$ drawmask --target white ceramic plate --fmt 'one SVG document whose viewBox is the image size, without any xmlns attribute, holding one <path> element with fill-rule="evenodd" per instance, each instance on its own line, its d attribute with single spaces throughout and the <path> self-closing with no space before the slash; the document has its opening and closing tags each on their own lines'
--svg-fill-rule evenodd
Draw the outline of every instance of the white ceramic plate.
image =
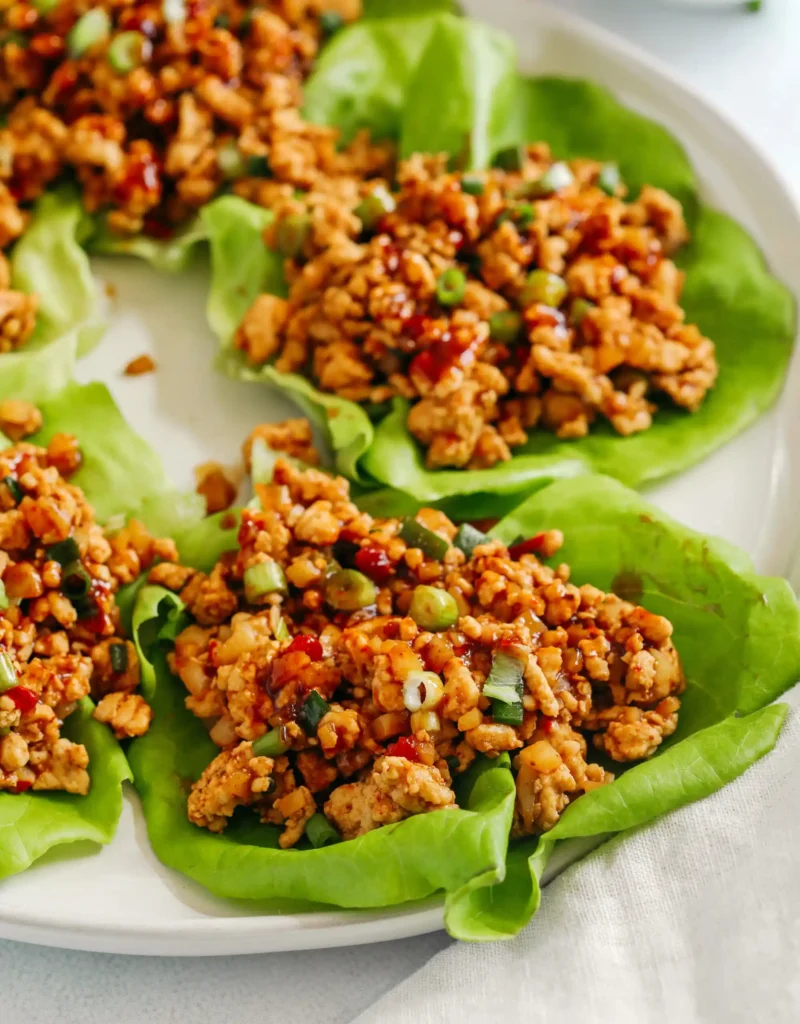
<svg viewBox="0 0 800 1024">
<path fill-rule="evenodd" d="M 436 902 L 381 912 L 337 912 L 274 916 L 255 915 L 216 899 L 189 880 L 161 866 L 151 852 L 135 794 L 129 789 L 118 835 L 104 850 L 63 847 L 0 887 L 0 937 L 87 950 L 166 955 L 208 955 L 300 949 L 378 941 L 434 931 L 442 926 L 442 910 Z M 287 416 L 292 407 L 261 387 L 225 381 L 209 372 L 214 343 L 202 314 L 207 281 L 203 270 L 180 278 L 161 277 L 137 262 L 98 262 L 98 272 L 115 287 L 112 326 L 98 350 L 80 366 L 80 378 L 106 380 L 129 421 L 160 451 L 175 482 L 190 487 L 192 466 L 209 458 L 235 463 L 241 441 L 256 422 Z M 772 267 L 800 294 L 800 271 L 795 250 L 800 218 L 778 176 L 749 141 L 719 113 L 651 58 L 599 29 L 547 7 L 510 0 L 466 0 L 468 11 L 514 33 L 526 71 L 586 77 L 607 85 L 626 103 L 671 128 L 685 144 L 699 173 L 706 199 L 739 219 L 755 234 Z M 790 574 L 795 533 L 793 520 L 800 496 L 798 418 L 794 412 L 800 366 L 796 357 L 784 401 L 745 434 L 699 466 L 649 493 L 649 497 L 671 514 L 694 528 L 725 537 L 750 552 L 761 572 Z M 147 351 L 154 355 L 159 372 L 139 378 L 125 378 L 120 371 L 129 360 Z"/>
</svg>

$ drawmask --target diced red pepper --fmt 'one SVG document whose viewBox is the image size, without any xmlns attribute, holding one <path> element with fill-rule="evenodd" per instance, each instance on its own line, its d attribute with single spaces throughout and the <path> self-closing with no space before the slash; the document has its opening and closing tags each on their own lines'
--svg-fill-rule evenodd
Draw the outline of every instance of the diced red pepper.
<svg viewBox="0 0 800 1024">
<path fill-rule="evenodd" d="M 379 584 L 387 581 L 391 575 L 392 565 L 387 553 L 381 548 L 376 546 L 369 546 L 359 549 L 355 557 L 355 565 L 357 569 Z"/>
<path fill-rule="evenodd" d="M 543 733 L 548 736 L 551 735 L 552 732 L 556 723 L 555 719 L 548 717 L 542 717 L 539 723 Z"/>
<path fill-rule="evenodd" d="M 419 762 L 420 758 L 416 742 L 413 737 L 407 736 L 401 736 L 397 741 L 389 745 L 386 751 L 388 756 L 399 756 L 415 762 Z"/>
<path fill-rule="evenodd" d="M 292 641 L 287 649 L 287 653 L 292 652 L 301 652 L 307 655 L 311 661 L 315 662 L 323 659 L 323 651 L 321 643 L 317 638 L 306 635 L 298 635 Z"/>
<path fill-rule="evenodd" d="M 23 686 L 18 685 L 7 690 L 5 695 L 11 698 L 14 704 L 21 712 L 25 713 L 33 709 L 38 702 L 38 697 L 35 692 Z"/>
<path fill-rule="evenodd" d="M 33 785 L 32 781 L 26 780 L 19 780 L 16 785 L 13 791 L 16 794 L 20 794 L 30 789 Z"/>
<path fill-rule="evenodd" d="M 542 549 L 545 537 L 545 533 L 539 533 L 531 538 L 514 545 L 509 548 L 509 554 L 511 558 L 517 560 L 523 555 L 531 553 L 536 554 L 540 553 Z"/>
</svg>

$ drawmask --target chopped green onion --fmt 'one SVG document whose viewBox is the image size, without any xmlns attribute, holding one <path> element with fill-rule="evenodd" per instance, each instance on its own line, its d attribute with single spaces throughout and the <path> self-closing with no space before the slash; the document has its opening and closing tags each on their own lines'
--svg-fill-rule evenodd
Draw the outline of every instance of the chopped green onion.
<svg viewBox="0 0 800 1024">
<path fill-rule="evenodd" d="M 478 196 L 483 194 L 485 190 L 485 183 L 481 178 L 473 174 L 468 175 L 464 175 L 461 180 L 461 187 L 463 192 L 473 196 Z"/>
<path fill-rule="evenodd" d="M 377 601 L 378 589 L 372 580 L 362 573 L 354 569 L 339 569 L 325 580 L 325 600 L 334 609 L 340 611 L 353 612 L 372 605 Z"/>
<path fill-rule="evenodd" d="M 272 482 L 275 465 L 279 456 L 278 452 L 268 446 L 263 438 L 256 438 L 251 449 L 251 475 L 254 484 L 268 484 Z"/>
<path fill-rule="evenodd" d="M 79 58 L 94 46 L 107 40 L 111 30 L 111 21 L 109 15 L 104 9 L 97 7 L 90 9 L 80 17 L 67 35 L 67 48 L 70 58 L 75 59 Z"/>
<path fill-rule="evenodd" d="M 263 756 L 275 758 L 285 753 L 290 747 L 282 741 L 280 728 L 274 728 L 253 742 L 252 749 L 253 756 Z"/>
<path fill-rule="evenodd" d="M 534 303 L 540 303 L 557 309 L 569 293 L 566 281 L 557 275 L 538 268 L 530 273 L 520 296 L 520 303 L 522 307 L 527 307 Z"/>
<path fill-rule="evenodd" d="M 614 163 L 607 163 L 603 165 L 597 179 L 597 186 L 610 196 L 614 196 L 621 184 L 621 177 L 618 166 Z"/>
<path fill-rule="evenodd" d="M 62 593 L 72 601 L 80 601 L 88 595 L 92 585 L 92 578 L 78 558 L 63 567 L 61 589 Z"/>
<path fill-rule="evenodd" d="M 540 197 L 552 194 L 572 184 L 575 180 L 572 172 L 565 162 L 555 162 L 536 182 L 532 182 L 531 195 Z"/>
<path fill-rule="evenodd" d="M 129 664 L 128 651 L 127 646 L 123 643 L 111 644 L 109 648 L 109 653 L 112 670 L 116 673 L 121 673 L 127 671 Z"/>
<path fill-rule="evenodd" d="M 311 217 L 307 214 L 297 214 L 284 217 L 278 224 L 276 231 L 276 247 L 279 253 L 286 258 L 294 259 L 302 253 L 311 232 Z"/>
<path fill-rule="evenodd" d="M 514 213 L 513 218 L 517 227 L 523 230 L 527 229 L 534 220 L 537 212 L 531 203 L 525 203 L 520 205 Z"/>
<path fill-rule="evenodd" d="M 126 31 L 115 36 L 108 48 L 108 60 L 114 70 L 122 74 L 126 74 L 143 63 L 151 47 L 148 39 L 141 33 L 137 31 Z"/>
<path fill-rule="evenodd" d="M 8 598 L 6 592 L 4 584 L 2 580 L 0 580 L 0 611 L 8 609 L 10 603 Z"/>
<path fill-rule="evenodd" d="M 495 722 L 512 725 L 521 725 L 523 720 L 523 709 L 522 700 L 524 687 L 523 680 L 524 665 L 520 659 L 501 651 L 494 656 L 490 673 L 483 686 L 483 694 L 492 700 L 492 716 Z"/>
<path fill-rule="evenodd" d="M 319 22 L 322 36 L 325 40 L 329 39 L 344 26 L 345 22 L 341 14 L 335 11 L 324 11 L 319 16 Z"/>
<path fill-rule="evenodd" d="M 508 685 L 492 685 L 487 682 L 483 688 L 483 695 L 489 699 L 498 700 L 504 703 L 511 704 L 520 703 L 522 698 L 520 693 L 517 687 Z"/>
<path fill-rule="evenodd" d="M 267 157 L 262 155 L 253 155 L 248 158 L 245 164 L 245 168 L 247 176 L 254 177 L 262 177 L 267 178 L 271 176 L 271 169 Z"/>
<path fill-rule="evenodd" d="M 162 11 L 165 21 L 169 24 L 179 24 L 185 22 L 187 14 L 185 0 L 163 0 L 162 5 Z"/>
<path fill-rule="evenodd" d="M 5 476 L 2 481 L 9 491 L 12 499 L 16 504 L 20 503 L 23 497 L 23 492 L 18 482 L 10 476 Z"/>
<path fill-rule="evenodd" d="M 45 16 L 55 11 L 59 7 L 60 0 L 31 0 L 33 6 L 39 15 Z"/>
<path fill-rule="evenodd" d="M 403 702 L 407 710 L 413 713 L 432 710 L 438 705 L 444 695 L 444 688 L 441 680 L 437 674 L 429 671 L 414 671 L 407 676 L 403 684 Z"/>
<path fill-rule="evenodd" d="M 492 315 L 489 320 L 490 336 L 493 340 L 505 343 L 513 342 L 518 336 L 523 324 L 522 318 L 519 313 L 511 310 L 502 310 Z"/>
<path fill-rule="evenodd" d="M 65 540 L 58 542 L 46 549 L 46 555 L 48 560 L 52 560 L 57 562 L 63 566 L 73 562 L 80 558 L 80 553 L 78 545 L 73 537 L 67 537 Z"/>
<path fill-rule="evenodd" d="M 354 212 L 355 216 L 359 218 L 365 231 L 371 231 L 375 229 L 383 216 L 394 211 L 397 206 L 392 195 L 384 186 L 378 185 L 359 203 Z"/>
<path fill-rule="evenodd" d="M 315 690 L 311 690 L 297 716 L 297 722 L 308 735 L 315 735 L 320 722 L 330 709 L 330 704 Z"/>
<path fill-rule="evenodd" d="M 477 546 L 487 543 L 489 539 L 487 535 L 477 529 L 467 522 L 460 525 L 453 541 L 453 545 L 461 550 L 469 561 L 472 556 L 474 551 Z"/>
<path fill-rule="evenodd" d="M 499 152 L 495 158 L 495 165 L 505 171 L 520 171 L 524 165 L 525 159 L 525 147 L 515 146 Z"/>
<path fill-rule="evenodd" d="M 289 639 L 291 635 L 284 619 L 280 617 L 275 628 L 274 633 L 276 640 L 283 641 Z"/>
<path fill-rule="evenodd" d="M 579 327 L 587 313 L 594 307 L 593 303 L 583 298 L 575 298 L 570 305 L 569 315 L 568 319 L 571 326 L 575 327 Z"/>
<path fill-rule="evenodd" d="M 228 14 L 224 12 L 220 12 L 214 19 L 214 27 L 224 29 L 228 29 L 230 22 Z"/>
<path fill-rule="evenodd" d="M 408 613 L 417 625 L 426 630 L 435 631 L 441 631 L 449 628 L 457 622 L 459 614 L 457 602 L 447 591 L 436 587 L 425 585 L 419 585 L 414 589 Z"/>
<path fill-rule="evenodd" d="M 226 180 L 233 180 L 244 176 L 246 172 L 246 166 L 245 161 L 235 141 L 229 139 L 224 142 L 217 151 L 217 163 L 220 170 Z"/>
<path fill-rule="evenodd" d="M 317 849 L 331 844 L 340 842 L 341 838 L 338 833 L 328 820 L 323 814 L 318 812 L 311 817 L 306 824 L 305 829 L 306 834 L 313 847 Z"/>
<path fill-rule="evenodd" d="M 244 582 L 245 596 L 249 603 L 254 603 L 268 594 L 279 592 L 286 592 L 287 588 L 286 578 L 280 565 L 274 561 L 260 562 L 250 566 L 245 570 L 243 578 Z"/>
<path fill-rule="evenodd" d="M 16 686 L 17 682 L 16 674 L 9 654 L 0 650 L 0 693 L 4 692 Z"/>
<path fill-rule="evenodd" d="M 436 295 L 440 304 L 446 306 L 455 306 L 463 300 L 466 289 L 466 277 L 460 269 L 454 267 L 448 269 L 441 274 L 436 283 Z"/>
<path fill-rule="evenodd" d="M 450 546 L 449 542 L 438 534 L 424 526 L 412 517 L 404 517 L 398 536 L 410 547 L 419 548 L 428 557 L 441 561 L 445 556 Z"/>
</svg>

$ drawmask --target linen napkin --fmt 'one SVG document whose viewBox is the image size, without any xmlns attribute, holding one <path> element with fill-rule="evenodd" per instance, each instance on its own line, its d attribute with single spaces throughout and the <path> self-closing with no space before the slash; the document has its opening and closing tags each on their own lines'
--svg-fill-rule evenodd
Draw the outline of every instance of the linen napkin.
<svg viewBox="0 0 800 1024">
<path fill-rule="evenodd" d="M 800 1019 L 800 784 L 800 686 L 786 697 L 791 709 L 775 750 L 714 796 L 668 815 L 651 826 L 613 840 L 565 872 L 545 889 L 541 910 L 524 933 L 510 942 L 487 945 L 452 944 L 357 1018 L 357 1024 L 486 1024 L 490 1021 L 531 1024 L 578 1021 L 587 1024 L 796 1024 Z"/>
</svg>

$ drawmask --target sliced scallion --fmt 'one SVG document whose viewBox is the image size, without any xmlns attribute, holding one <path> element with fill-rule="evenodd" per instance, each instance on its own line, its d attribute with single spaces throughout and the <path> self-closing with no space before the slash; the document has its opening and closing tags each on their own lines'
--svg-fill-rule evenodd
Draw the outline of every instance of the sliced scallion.
<svg viewBox="0 0 800 1024">
<path fill-rule="evenodd" d="M 371 231 L 375 229 L 383 216 L 394 211 L 396 206 L 395 200 L 391 194 L 384 186 L 378 185 L 366 196 L 362 200 L 353 212 L 359 218 L 365 231 Z"/>
<path fill-rule="evenodd" d="M 225 179 L 232 180 L 242 177 L 246 171 L 246 165 L 238 146 L 235 141 L 228 139 L 217 149 L 217 164 Z"/>
<path fill-rule="evenodd" d="M 452 306 L 457 305 L 463 300 L 466 289 L 466 276 L 459 268 L 451 267 L 444 271 L 439 277 L 436 284 L 436 295 L 440 304 L 444 306 Z"/>
<path fill-rule="evenodd" d="M 569 167 L 566 163 L 559 161 L 551 165 L 548 169 L 537 181 L 532 183 L 531 195 L 540 197 L 553 194 L 570 185 L 574 182 L 574 177 Z"/>
<path fill-rule="evenodd" d="M 458 621 L 458 605 L 450 593 L 443 589 L 426 585 L 420 585 L 414 588 L 409 609 L 409 616 L 423 629 L 436 632 L 448 629 Z"/>
<path fill-rule="evenodd" d="M 453 540 L 453 545 L 461 550 L 469 561 L 474 551 L 477 546 L 484 544 L 489 540 L 488 536 L 468 523 L 462 523 L 459 528 Z"/>
<path fill-rule="evenodd" d="M 92 585 L 92 578 L 78 558 L 63 567 L 61 587 L 62 593 L 73 602 L 83 600 L 88 594 Z"/>
<path fill-rule="evenodd" d="M 112 670 L 116 673 L 121 673 L 127 671 L 129 664 L 128 651 L 127 646 L 123 643 L 111 644 L 109 650 L 109 654 Z"/>
<path fill-rule="evenodd" d="M 354 569 L 338 569 L 325 580 L 325 600 L 334 609 L 338 611 L 353 612 L 374 604 L 378 596 L 378 589 L 372 580 L 364 574 Z"/>
<path fill-rule="evenodd" d="M 291 635 L 284 619 L 280 617 L 275 627 L 274 633 L 276 640 L 283 641 L 289 639 Z"/>
<path fill-rule="evenodd" d="M 23 497 L 23 492 L 18 482 L 10 476 L 5 476 L 2 481 L 7 488 L 15 504 L 19 504 Z"/>
<path fill-rule="evenodd" d="M 478 196 L 483 194 L 485 190 L 485 186 L 484 182 L 479 176 L 472 174 L 465 174 L 461 180 L 461 188 L 464 193 L 474 196 Z"/>
<path fill-rule="evenodd" d="M 119 74 L 127 74 L 143 63 L 151 47 L 148 39 L 141 33 L 137 31 L 125 31 L 115 36 L 109 46 L 107 56 L 110 64 Z"/>
<path fill-rule="evenodd" d="M 81 16 L 69 32 L 66 40 L 69 57 L 73 59 L 79 58 L 96 45 L 107 40 L 111 30 L 111 22 L 109 14 L 102 8 L 96 7 L 88 10 Z"/>
<path fill-rule="evenodd" d="M 4 651 L 0 651 L 0 693 L 4 692 L 16 686 L 17 682 L 16 674 L 9 654 Z"/>
<path fill-rule="evenodd" d="M 252 749 L 253 756 L 263 756 L 274 758 L 282 755 L 289 749 L 288 745 L 284 743 L 281 737 L 281 731 L 278 727 L 271 730 L 253 742 Z"/>
<path fill-rule="evenodd" d="M 298 214 L 285 217 L 278 223 L 276 231 L 276 247 L 279 253 L 286 258 L 292 259 L 302 254 L 304 248 L 311 233 L 311 217 L 307 214 Z"/>
<path fill-rule="evenodd" d="M 6 592 L 4 584 L 2 580 L 0 580 L 0 611 L 8 609 L 10 603 Z"/>
<path fill-rule="evenodd" d="M 424 526 L 412 517 L 404 517 L 399 536 L 409 547 L 418 548 L 428 557 L 440 561 L 445 557 L 450 546 L 449 542 L 438 534 Z"/>
<path fill-rule="evenodd" d="M 483 694 L 492 700 L 492 717 L 495 722 L 511 725 L 521 725 L 523 720 L 523 708 L 522 699 L 524 690 L 523 677 L 524 667 L 521 659 L 500 650 L 494 656 L 491 669 L 483 688 Z"/>
<path fill-rule="evenodd" d="M 619 169 L 616 163 L 606 163 L 602 167 L 597 179 L 597 186 L 610 196 L 614 196 L 620 186 L 622 181 Z"/>
<path fill-rule="evenodd" d="M 250 566 L 245 570 L 243 578 L 246 600 L 252 603 L 269 594 L 279 592 L 285 592 L 287 588 L 286 578 L 278 562 L 270 561 L 268 562 L 260 562 Z"/>
<path fill-rule="evenodd" d="M 311 690 L 297 716 L 297 722 L 308 735 L 315 735 L 319 724 L 323 717 L 330 710 L 330 706 L 316 690 Z"/>
<path fill-rule="evenodd" d="M 46 555 L 48 560 L 56 561 L 63 566 L 79 559 L 80 555 L 78 545 L 73 537 L 67 537 L 66 539 L 55 544 L 46 549 Z"/>
<path fill-rule="evenodd" d="M 328 820 L 323 814 L 318 812 L 311 817 L 306 824 L 305 829 L 306 834 L 313 847 L 317 849 L 331 844 L 340 842 L 341 838 L 338 833 Z"/>
</svg>

